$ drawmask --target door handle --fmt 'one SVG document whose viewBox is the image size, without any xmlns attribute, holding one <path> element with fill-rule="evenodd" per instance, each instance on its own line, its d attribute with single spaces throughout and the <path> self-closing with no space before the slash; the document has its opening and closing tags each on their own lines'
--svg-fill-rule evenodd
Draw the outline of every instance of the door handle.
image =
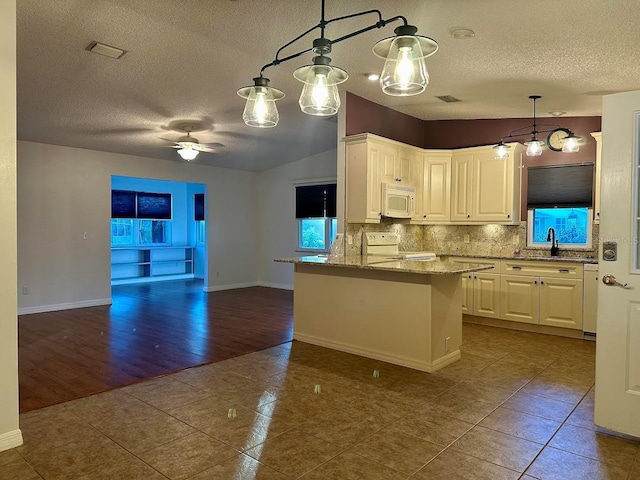
<svg viewBox="0 0 640 480">
<path fill-rule="evenodd" d="M 627 283 L 623 284 L 617 281 L 614 275 L 608 274 L 604 275 L 603 274 L 602 280 L 605 285 L 610 286 L 619 286 L 625 289 L 631 289 L 631 288 Z"/>
</svg>

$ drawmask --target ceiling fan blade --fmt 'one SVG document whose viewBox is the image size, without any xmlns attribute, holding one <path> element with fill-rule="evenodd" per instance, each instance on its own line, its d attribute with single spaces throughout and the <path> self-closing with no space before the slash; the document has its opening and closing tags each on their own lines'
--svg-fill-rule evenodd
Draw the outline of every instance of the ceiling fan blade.
<svg viewBox="0 0 640 480">
<path fill-rule="evenodd" d="M 219 142 L 203 142 L 205 143 L 200 143 L 200 145 L 206 148 L 223 148 L 226 146 L 225 145 Z"/>
</svg>

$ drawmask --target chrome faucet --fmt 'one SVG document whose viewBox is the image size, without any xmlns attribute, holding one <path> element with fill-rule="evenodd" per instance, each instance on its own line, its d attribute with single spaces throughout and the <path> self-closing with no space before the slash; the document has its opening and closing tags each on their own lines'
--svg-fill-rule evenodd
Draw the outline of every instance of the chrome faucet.
<svg viewBox="0 0 640 480">
<path fill-rule="evenodd" d="M 551 226 L 548 230 L 547 237 L 546 241 L 550 241 L 551 242 L 551 246 L 550 255 L 553 256 L 558 256 L 559 254 L 558 240 L 556 238 L 556 233 L 554 228 Z"/>
</svg>

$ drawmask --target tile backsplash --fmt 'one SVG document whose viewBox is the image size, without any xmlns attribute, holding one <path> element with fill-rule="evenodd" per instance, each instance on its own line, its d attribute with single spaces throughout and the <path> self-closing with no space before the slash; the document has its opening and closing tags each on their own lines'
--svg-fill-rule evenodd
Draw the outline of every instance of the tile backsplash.
<svg viewBox="0 0 640 480">
<path fill-rule="evenodd" d="M 395 223 L 389 219 L 384 219 L 380 224 L 348 224 L 346 230 L 346 238 L 351 235 L 352 243 L 345 246 L 345 253 L 357 255 L 361 253 L 362 237 L 363 232 L 392 232 L 400 234 L 401 240 L 400 251 L 432 251 L 439 255 L 444 255 L 513 257 L 517 247 L 520 251 L 521 258 L 548 256 L 550 248 L 526 248 L 527 229 L 525 221 L 518 225 L 499 225 L 495 224 L 479 225 L 432 225 L 426 226 Z M 572 250 L 564 248 L 560 249 L 560 258 L 565 257 L 573 258 L 582 257 L 591 257 L 598 258 L 599 225 L 593 225 L 592 238 L 593 246 L 592 250 Z M 468 244 L 464 239 L 468 234 Z M 513 242 L 516 237 L 517 245 Z"/>
</svg>

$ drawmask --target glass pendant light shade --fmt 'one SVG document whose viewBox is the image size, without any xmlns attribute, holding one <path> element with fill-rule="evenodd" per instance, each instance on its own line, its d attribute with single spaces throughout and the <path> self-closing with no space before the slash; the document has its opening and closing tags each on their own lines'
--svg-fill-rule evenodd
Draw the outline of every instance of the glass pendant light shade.
<svg viewBox="0 0 640 480">
<path fill-rule="evenodd" d="M 383 93 L 394 96 L 406 96 L 415 95 L 423 92 L 428 84 L 429 78 L 424 59 L 422 55 L 419 42 L 414 37 L 398 37 L 393 41 L 380 78 L 380 83 Z"/>
<path fill-rule="evenodd" d="M 501 141 L 499 144 L 494 146 L 493 149 L 495 149 L 495 159 L 501 159 L 499 160 L 507 159 L 509 156 L 509 150 L 510 146 L 505 144 Z"/>
<path fill-rule="evenodd" d="M 344 82 L 348 78 L 348 74 L 344 70 L 329 65 L 330 59 L 325 56 L 318 56 L 313 59 L 315 64 L 298 68 L 294 73 L 295 78 L 304 83 L 303 89 L 299 100 L 299 104 L 302 111 L 307 114 L 317 116 L 330 116 L 336 114 L 340 106 L 340 102 L 339 93 L 337 85 Z"/>
<path fill-rule="evenodd" d="M 409 25 L 399 27 L 395 29 L 396 36 L 382 40 L 374 46 L 374 53 L 378 56 L 385 59 L 385 63 L 380 79 L 380 83 L 383 93 L 394 96 L 407 96 L 414 95 L 424 92 L 429 81 L 425 58 L 436 52 L 438 48 L 437 42 L 429 38 L 415 35 L 417 28 Z"/>
<path fill-rule="evenodd" d="M 194 144 L 187 142 L 179 144 L 183 147 L 176 152 L 181 156 L 181 158 L 184 160 L 190 161 L 195 159 L 200 152 L 194 148 Z"/>
<path fill-rule="evenodd" d="M 244 87 L 237 91 L 239 96 L 247 99 L 242 117 L 246 125 L 261 128 L 267 128 L 274 127 L 278 124 L 279 116 L 275 102 L 277 100 L 284 97 L 284 93 L 277 89 L 268 86 L 269 80 L 263 77 L 255 77 L 253 86 Z"/>
<path fill-rule="evenodd" d="M 543 148 L 543 142 L 538 140 L 534 137 L 531 141 L 523 143 L 527 146 L 526 155 L 529 156 L 541 156 Z"/>
<path fill-rule="evenodd" d="M 562 152 L 569 153 L 575 153 L 579 151 L 579 143 L 581 138 L 576 136 L 572 131 L 569 135 L 561 140 L 562 144 Z"/>
</svg>

